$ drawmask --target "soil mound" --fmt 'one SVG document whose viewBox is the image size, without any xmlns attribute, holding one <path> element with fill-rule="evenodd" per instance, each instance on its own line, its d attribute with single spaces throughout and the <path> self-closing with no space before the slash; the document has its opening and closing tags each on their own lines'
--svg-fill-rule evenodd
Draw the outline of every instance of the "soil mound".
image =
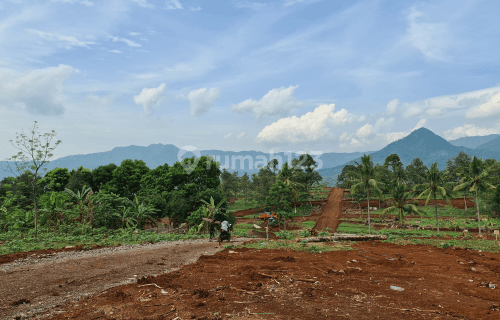
<svg viewBox="0 0 500 320">
<path fill-rule="evenodd" d="M 325 228 L 328 228 L 335 232 L 339 224 L 339 220 L 342 209 L 342 202 L 344 193 L 344 189 L 338 188 L 333 188 L 329 196 L 326 204 L 322 207 L 321 214 L 314 228 L 316 230 L 321 230 Z"/>
</svg>

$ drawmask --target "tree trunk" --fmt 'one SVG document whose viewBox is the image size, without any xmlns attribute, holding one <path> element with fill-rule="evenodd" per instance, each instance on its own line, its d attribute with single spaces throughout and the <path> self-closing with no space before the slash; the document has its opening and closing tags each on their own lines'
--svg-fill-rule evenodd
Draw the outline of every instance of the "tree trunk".
<svg viewBox="0 0 500 320">
<path fill-rule="evenodd" d="M 435 205 L 435 213 L 436 219 L 437 231 L 439 237 L 439 223 L 438 218 L 437 205 L 437 201 L 435 192 L 434 191 Z"/>
<path fill-rule="evenodd" d="M 467 208 L 466 197 L 466 193 L 464 189 L 464 200 L 465 210 L 467 213 Z"/>
<path fill-rule="evenodd" d="M 368 220 L 369 232 L 369 236 L 371 233 L 371 227 L 370 210 L 370 195 L 369 188 L 367 188 L 368 207 Z"/>
<path fill-rule="evenodd" d="M 34 188 L 33 186 L 34 205 L 34 209 L 35 223 L 35 238 L 37 238 L 38 230 L 38 215 L 36 203 L 36 196 L 35 191 L 36 193 L 35 186 L 35 181 L 33 184 Z"/>
<path fill-rule="evenodd" d="M 402 213 L 402 209 L 400 207 L 400 215 L 399 213 L 400 224 L 402 227 L 402 219 L 403 221 L 402 217 L 403 217 Z"/>
<path fill-rule="evenodd" d="M 478 221 L 479 235 L 481 235 L 481 231 L 480 218 L 479 208 L 478 199 L 478 192 L 476 188 L 476 203 L 477 215 Z"/>
</svg>

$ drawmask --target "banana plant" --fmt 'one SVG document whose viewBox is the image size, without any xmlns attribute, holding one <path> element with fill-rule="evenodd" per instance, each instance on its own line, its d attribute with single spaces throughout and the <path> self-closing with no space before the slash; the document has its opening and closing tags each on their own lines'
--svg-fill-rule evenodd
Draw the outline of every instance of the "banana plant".
<svg viewBox="0 0 500 320">
<path fill-rule="evenodd" d="M 42 208 L 40 211 L 44 212 L 48 214 L 49 221 L 53 219 L 54 225 L 54 233 L 57 229 L 57 220 L 60 214 L 64 212 L 64 199 L 62 195 L 58 194 L 55 192 L 51 192 L 49 198 L 43 203 L 42 204 Z"/>
<path fill-rule="evenodd" d="M 66 187 L 65 192 L 72 196 L 77 202 L 79 208 L 80 214 L 80 223 L 83 224 L 84 222 L 84 203 L 86 199 L 87 194 L 91 191 L 90 187 L 86 189 L 85 190 L 86 185 L 84 185 L 81 192 L 79 191 L 76 193 Z"/>
</svg>

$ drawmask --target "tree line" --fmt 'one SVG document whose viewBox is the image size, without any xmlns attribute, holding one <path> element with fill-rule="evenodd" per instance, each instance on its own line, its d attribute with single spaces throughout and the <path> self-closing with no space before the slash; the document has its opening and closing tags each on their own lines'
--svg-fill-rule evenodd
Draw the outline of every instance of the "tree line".
<svg viewBox="0 0 500 320">
<path fill-rule="evenodd" d="M 387 193 L 392 199 L 394 205 L 383 212 L 399 212 L 401 223 L 404 212 L 419 212 L 413 199 L 422 197 L 426 199 L 425 205 L 434 200 L 437 227 L 439 232 L 439 223 L 437 211 L 437 198 L 440 197 L 451 205 L 450 199 L 458 197 L 463 197 L 465 204 L 465 210 L 467 210 L 466 197 L 474 197 L 480 234 L 480 207 L 479 202 L 482 198 L 484 202 L 484 209 L 488 208 L 492 214 L 498 215 L 500 211 L 500 163 L 493 159 L 486 159 L 471 157 L 462 151 L 453 158 L 448 159 L 445 170 L 439 170 L 437 163 L 433 163 L 430 168 L 426 167 L 419 158 L 415 158 L 410 164 L 405 167 L 397 154 L 391 154 L 385 160 L 383 165 L 374 165 L 371 159 L 371 155 L 363 155 L 360 162 L 354 161 L 344 167 L 337 180 L 337 187 L 351 188 L 351 198 L 358 202 L 362 200 L 370 200 L 370 196 L 380 201 L 386 199 Z M 371 231 L 370 224 L 370 206 L 368 205 L 369 232 Z"/>
</svg>

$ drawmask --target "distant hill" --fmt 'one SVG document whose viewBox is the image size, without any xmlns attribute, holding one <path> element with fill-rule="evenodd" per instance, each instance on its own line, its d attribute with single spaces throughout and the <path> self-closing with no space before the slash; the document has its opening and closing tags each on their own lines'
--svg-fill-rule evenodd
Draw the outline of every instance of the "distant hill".
<svg viewBox="0 0 500 320">
<path fill-rule="evenodd" d="M 409 135 L 401 139 L 391 143 L 379 151 L 371 153 L 373 164 L 383 164 L 386 157 L 392 154 L 398 154 L 402 162 L 405 166 L 411 163 L 414 158 L 420 158 L 424 164 L 429 168 L 432 163 L 437 162 L 440 170 L 445 169 L 447 160 L 456 156 L 461 150 L 471 156 L 475 155 L 484 159 L 490 158 L 500 160 L 500 137 L 485 144 L 480 148 L 474 149 L 459 146 L 455 146 L 426 128 L 421 128 L 414 131 Z M 324 177 L 328 177 L 336 181 L 337 176 L 340 174 L 347 162 L 339 166 L 317 170 Z M 358 157 L 357 161 L 361 161 Z"/>
<path fill-rule="evenodd" d="M 492 153 L 500 153 L 500 135 L 497 135 L 498 137 L 480 145 L 481 146 L 478 146 L 476 150 L 485 151 L 483 152 Z"/>
<path fill-rule="evenodd" d="M 178 157 L 180 149 L 173 145 L 153 144 L 146 147 L 133 145 L 125 147 L 116 147 L 109 151 L 82 155 L 73 155 L 60 158 L 52 161 L 44 167 L 49 171 L 58 167 L 72 169 L 76 169 L 80 166 L 91 169 L 95 169 L 100 166 L 112 163 L 120 165 L 122 161 L 127 159 L 136 160 L 134 159 L 143 160 L 151 170 L 166 163 L 172 165 L 180 159 Z M 250 174 L 258 172 L 257 165 L 265 166 L 271 159 L 271 155 L 268 153 L 253 151 L 246 151 L 236 152 L 217 150 L 200 150 L 200 155 L 209 155 L 221 163 L 222 168 L 226 167 L 231 172 L 238 171 L 241 176 L 245 171 Z M 323 162 L 322 167 L 327 168 L 334 167 L 361 156 L 360 152 L 353 153 L 326 153 L 314 158 L 319 159 Z M 0 180 L 8 176 L 13 176 L 10 172 L 2 170 L 7 168 L 7 161 L 0 161 Z M 291 160 L 288 153 L 277 153 L 272 156 L 277 158 L 279 162 Z M 181 156 L 181 159 L 197 155 L 194 153 L 188 152 Z M 292 158 L 298 158 L 298 155 L 292 153 Z M 12 169 L 15 170 L 15 166 L 11 163 Z"/>
<path fill-rule="evenodd" d="M 475 149 L 479 147 L 479 146 L 497 138 L 500 137 L 500 135 L 498 134 L 490 134 L 492 135 L 482 136 L 464 137 L 457 139 L 447 141 L 451 144 L 455 146 L 461 146 L 466 147 L 471 149 Z M 500 151 L 500 148 L 496 150 Z"/>
</svg>

